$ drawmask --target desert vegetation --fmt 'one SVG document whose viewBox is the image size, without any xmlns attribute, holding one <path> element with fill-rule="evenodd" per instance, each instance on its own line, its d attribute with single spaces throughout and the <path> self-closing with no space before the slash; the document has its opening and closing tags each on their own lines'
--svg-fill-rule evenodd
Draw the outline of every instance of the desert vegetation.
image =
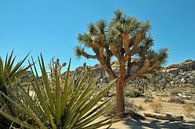
<svg viewBox="0 0 195 129">
<path fill-rule="evenodd" d="M 150 25 L 149 21 L 140 21 L 133 17 L 126 16 L 122 11 L 118 10 L 114 12 L 114 16 L 108 24 L 103 20 L 93 23 L 88 26 L 88 32 L 78 35 L 78 40 L 80 44 L 76 47 L 75 52 L 78 57 L 84 56 L 84 57 L 98 60 L 99 64 L 93 66 L 89 66 L 85 63 L 74 70 L 70 70 L 71 64 L 71 58 L 69 62 L 60 63 L 59 59 L 51 59 L 50 64 L 46 64 L 41 53 L 37 60 L 32 57 L 28 62 L 28 66 L 24 64 L 30 56 L 26 55 L 22 60 L 17 62 L 13 51 L 5 57 L 0 57 L 0 129 L 6 129 L 19 128 L 38 129 L 94 129 L 117 128 L 122 129 L 135 127 L 136 128 L 171 128 L 175 129 L 182 128 L 194 128 L 195 122 L 195 61 L 189 59 L 184 62 L 177 64 L 173 64 L 167 67 L 163 66 L 168 56 L 168 49 L 161 49 L 158 51 L 153 50 L 154 41 L 150 32 Z M 87 49 L 91 49 L 93 53 L 88 53 Z M 117 126 L 121 121 L 123 123 Z M 63 69 L 67 66 L 66 70 Z"/>
<path fill-rule="evenodd" d="M 115 14 L 113 18 L 110 23 L 106 27 L 105 21 L 101 20 L 94 24 L 90 24 L 88 28 L 88 32 L 83 34 L 79 34 L 78 39 L 83 46 L 92 49 L 94 53 L 94 55 L 89 54 L 85 52 L 85 50 L 79 47 L 76 48 L 76 52 L 77 56 L 83 56 L 87 58 L 97 59 L 104 69 L 109 76 L 110 80 L 118 78 L 116 89 L 116 114 L 122 118 L 125 112 L 124 99 L 124 90 L 125 84 L 127 80 L 131 80 L 135 78 L 159 68 L 165 61 L 167 57 L 167 49 L 161 49 L 158 53 L 151 48 L 153 44 L 153 40 L 151 35 L 149 31 L 150 29 L 150 25 L 149 21 L 142 22 L 133 17 L 125 16 L 120 10 L 116 10 L 114 14 Z M 111 66 L 111 58 L 114 56 L 118 62 L 119 66 L 118 68 L 119 70 L 118 75 L 114 72 Z M 135 66 L 134 70 L 131 69 Z"/>
<path fill-rule="evenodd" d="M 48 75 L 45 66 L 44 60 L 42 54 L 38 60 L 41 73 L 39 76 L 35 61 L 33 59 L 29 66 L 24 68 L 20 67 L 26 58 L 14 66 L 13 51 L 11 55 L 6 57 L 5 64 L 1 58 L 2 65 L 1 68 L 1 75 L 2 79 L 1 83 L 4 88 L 0 91 L 1 95 L 0 101 L 1 107 L 0 113 L 1 115 L 1 128 L 16 128 L 16 127 L 33 129 L 34 128 L 41 128 L 45 129 L 50 128 L 55 129 L 60 128 L 64 128 L 69 129 L 76 128 L 80 129 L 83 128 L 97 128 L 102 126 L 111 124 L 111 118 L 107 118 L 93 122 L 103 114 L 104 114 L 109 106 L 109 99 L 107 99 L 98 103 L 107 93 L 112 86 L 113 82 L 107 86 L 97 91 L 95 83 L 97 80 L 97 78 L 90 79 L 87 72 L 80 73 L 83 75 L 77 79 L 77 83 L 74 83 L 74 79 L 71 75 L 70 70 L 70 62 L 67 70 L 65 75 L 62 77 L 60 65 L 52 60 L 50 71 L 54 71 Z M 18 79 L 19 79 L 19 75 L 25 74 L 29 67 L 32 73 L 32 79 L 30 87 L 23 87 Z M 8 72 L 9 74 L 10 78 L 6 76 Z M 7 78 L 7 83 L 3 83 Z M 12 78 L 18 81 L 10 80 Z"/>
</svg>

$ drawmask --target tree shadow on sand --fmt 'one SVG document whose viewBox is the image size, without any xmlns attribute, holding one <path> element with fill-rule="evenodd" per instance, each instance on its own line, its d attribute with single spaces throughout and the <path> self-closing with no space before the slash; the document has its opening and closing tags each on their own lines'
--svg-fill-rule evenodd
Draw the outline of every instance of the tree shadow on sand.
<svg viewBox="0 0 195 129">
<path fill-rule="evenodd" d="M 123 120 L 124 124 L 130 129 L 143 129 L 147 128 L 158 129 L 163 129 L 161 128 L 166 129 L 195 129 L 195 121 L 186 122 L 184 121 L 168 121 L 154 120 L 156 119 L 152 120 L 146 120 L 142 121 L 133 119 L 132 118 L 128 118 L 128 119 Z M 119 128 L 109 128 L 112 129 L 121 129 Z"/>
</svg>

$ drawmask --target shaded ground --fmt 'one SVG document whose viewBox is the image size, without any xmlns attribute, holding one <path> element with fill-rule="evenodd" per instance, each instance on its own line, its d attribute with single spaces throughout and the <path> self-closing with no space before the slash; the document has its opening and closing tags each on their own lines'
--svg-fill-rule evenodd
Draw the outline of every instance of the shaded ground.
<svg viewBox="0 0 195 129">
<path fill-rule="evenodd" d="M 131 118 L 127 118 L 127 119 L 119 121 L 119 122 L 113 124 L 110 128 L 111 129 L 195 129 L 195 121 L 191 121 L 185 122 L 186 121 L 180 122 L 176 121 L 174 122 L 162 120 L 151 119 L 147 119 L 143 121 L 137 121 Z M 106 129 L 106 127 L 101 127 L 103 128 L 99 128 L 102 129 Z"/>
<path fill-rule="evenodd" d="M 152 129 L 150 128 L 157 129 L 163 129 L 161 128 L 168 129 L 195 129 L 195 121 L 193 122 L 194 121 L 188 122 L 176 122 L 164 121 L 160 121 L 153 119 L 140 122 L 141 121 L 136 121 L 132 119 L 129 118 L 129 119 L 121 121 L 112 125 L 113 126 L 109 129 Z"/>
<path fill-rule="evenodd" d="M 190 117 L 186 116 L 186 113 L 183 108 L 183 104 L 179 104 L 173 103 L 168 102 L 169 97 L 162 97 L 160 101 L 162 103 L 163 107 L 162 112 L 161 110 L 160 114 L 170 114 L 176 116 L 182 116 L 184 117 L 184 121 L 176 121 L 160 120 L 147 117 L 145 117 L 147 119 L 138 121 L 133 119 L 129 117 L 118 122 L 113 124 L 110 129 L 195 129 L 195 112 L 194 110 L 191 114 L 192 116 Z M 144 109 L 137 111 L 138 113 L 143 115 L 144 116 L 143 113 L 154 113 L 150 105 L 150 103 L 146 103 L 144 102 L 144 98 L 126 98 L 126 103 L 127 101 L 130 105 L 133 104 L 140 108 L 140 106 Z M 153 101 L 159 101 L 159 99 L 158 97 L 154 97 Z M 189 102 L 189 101 L 194 103 L 194 100 L 185 100 L 185 102 Z M 103 128 L 99 128 L 101 129 L 105 129 L 105 127 Z"/>
</svg>

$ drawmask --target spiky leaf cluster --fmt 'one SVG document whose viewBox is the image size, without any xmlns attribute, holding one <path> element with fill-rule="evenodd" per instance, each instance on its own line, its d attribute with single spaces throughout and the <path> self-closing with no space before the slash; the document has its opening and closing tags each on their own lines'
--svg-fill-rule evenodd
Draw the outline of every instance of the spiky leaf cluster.
<svg viewBox="0 0 195 129">
<path fill-rule="evenodd" d="M 47 128 L 58 129 L 94 129 L 102 126 L 111 124 L 111 118 L 106 118 L 102 120 L 95 120 L 103 114 L 109 106 L 109 99 L 101 103 L 97 103 L 103 98 L 101 97 L 105 96 L 112 85 L 112 83 L 106 87 L 99 91 L 96 90 L 95 83 L 97 79 L 93 79 L 87 80 L 87 73 L 83 73 L 77 83 L 74 83 L 74 79 L 70 73 L 70 62 L 64 79 L 62 78 L 61 73 L 58 68 L 54 66 L 54 70 L 52 78 L 49 78 L 49 74 L 48 76 L 47 73 L 42 55 L 38 60 L 41 72 L 42 78 L 43 79 L 39 78 L 37 68 L 34 64 L 31 68 L 33 75 L 34 80 L 32 83 L 33 95 L 28 93 L 23 87 L 19 87 L 18 91 L 18 95 L 16 96 L 16 100 L 14 100 L 2 92 L 1 93 L 5 98 L 15 105 L 15 107 L 28 116 L 32 122 L 27 121 L 23 121 L 20 119 L 0 110 L 0 114 L 14 122 L 26 128 L 34 129 L 36 128 L 49 129 Z"/>
<path fill-rule="evenodd" d="M 23 65 L 28 56 L 28 55 L 24 57 L 21 61 L 17 62 L 16 61 L 16 56 L 14 56 L 14 51 L 12 51 L 10 55 L 8 54 L 6 54 L 6 56 L 3 60 L 3 57 L 0 57 L 0 92 L 1 92 L 11 97 L 12 97 L 10 93 L 11 85 L 22 76 L 26 73 L 29 67 L 30 66 L 24 67 Z M 17 116 L 17 112 L 13 105 L 9 102 L 6 101 L 5 96 L 4 98 L 1 94 L 0 97 L 0 108 L 4 107 L 4 111 L 5 111 L 10 114 L 13 115 Z M 10 121 L 6 119 L 1 116 L 0 117 L 0 122 L 1 120 L 0 128 L 3 128 L 7 127 L 10 123 Z"/>
<path fill-rule="evenodd" d="M 152 50 L 153 42 L 154 42 L 152 37 L 150 33 L 150 25 L 149 21 L 139 21 L 133 17 L 125 16 L 120 10 L 114 11 L 114 16 L 106 28 L 105 21 L 101 20 L 95 24 L 90 24 L 88 28 L 88 32 L 83 34 L 79 34 L 78 39 L 81 44 L 84 48 L 87 47 L 93 50 L 94 54 L 90 54 L 86 52 L 83 48 L 77 46 L 75 52 L 78 57 L 83 56 L 89 58 L 97 59 L 111 77 L 112 79 L 117 77 L 113 71 L 109 62 L 111 61 L 111 56 L 115 56 L 117 60 L 123 64 L 121 67 L 125 66 L 126 70 L 122 70 L 126 73 L 127 78 L 131 76 L 134 77 L 146 72 L 157 68 L 161 66 L 165 62 L 168 55 L 167 49 L 160 49 L 159 52 Z M 134 73 L 130 73 L 133 65 L 139 66 L 139 69 Z"/>
</svg>

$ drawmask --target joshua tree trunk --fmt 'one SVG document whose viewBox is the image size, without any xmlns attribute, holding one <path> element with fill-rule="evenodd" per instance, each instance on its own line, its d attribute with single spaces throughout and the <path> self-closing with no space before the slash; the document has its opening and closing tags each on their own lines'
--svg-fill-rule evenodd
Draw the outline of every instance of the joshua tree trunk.
<svg viewBox="0 0 195 129">
<path fill-rule="evenodd" d="M 119 61 L 120 67 L 119 79 L 117 83 L 116 90 L 116 113 L 120 116 L 118 117 L 123 117 L 125 112 L 124 101 L 124 95 L 125 79 L 125 66 L 124 68 L 125 63 L 123 61 Z"/>
<path fill-rule="evenodd" d="M 116 92 L 116 113 L 121 117 L 122 117 L 125 111 L 124 102 L 124 92 L 125 82 L 123 78 L 119 78 L 118 83 L 117 81 Z"/>
</svg>

